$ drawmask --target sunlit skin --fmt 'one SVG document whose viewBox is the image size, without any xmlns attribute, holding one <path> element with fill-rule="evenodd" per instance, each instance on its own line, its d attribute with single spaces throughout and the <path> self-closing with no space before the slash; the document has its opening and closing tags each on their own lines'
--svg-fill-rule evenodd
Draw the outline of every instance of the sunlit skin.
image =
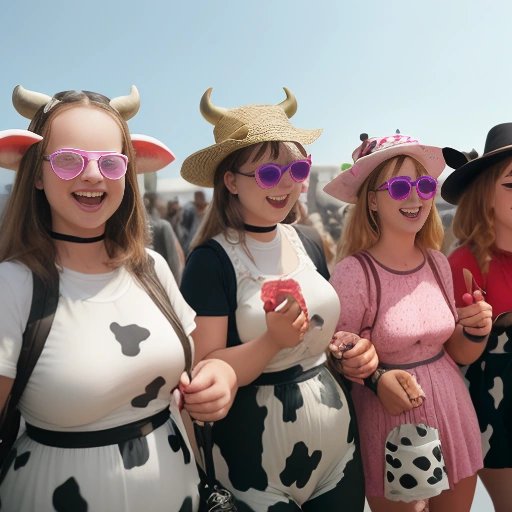
<svg viewBox="0 0 512 512">
<path fill-rule="evenodd" d="M 504 250 L 512 252 L 512 160 L 497 181 L 495 186 L 494 197 L 492 203 L 494 214 L 494 223 L 497 247 Z"/>
<path fill-rule="evenodd" d="M 302 183 L 298 183 L 291 178 L 289 171 L 285 171 L 277 185 L 269 189 L 263 189 L 258 186 L 254 177 L 241 176 L 241 174 L 228 172 L 225 176 L 225 183 L 230 192 L 237 194 L 243 210 L 244 221 L 248 224 L 259 226 L 269 226 L 283 221 L 301 194 Z M 250 161 L 246 162 L 238 171 L 245 174 L 253 174 L 262 164 L 272 162 L 282 166 L 305 157 L 293 143 L 283 143 L 278 159 L 271 159 L 269 148 L 260 159 L 254 162 Z"/>
<path fill-rule="evenodd" d="M 101 235 L 105 230 L 106 222 L 118 208 L 122 201 L 125 185 L 125 177 L 115 180 L 106 179 L 100 172 L 96 161 L 90 161 L 82 173 L 72 180 L 62 180 L 52 171 L 49 161 L 42 161 L 42 177 L 36 183 L 36 187 L 44 191 L 50 206 L 52 217 L 52 229 L 57 232 L 82 237 L 90 237 Z M 111 151 L 122 152 L 122 132 L 116 121 L 105 111 L 92 107 L 83 106 L 64 110 L 55 117 L 53 121 L 46 151 L 46 156 L 61 148 L 74 148 L 92 151 Z M 86 192 L 102 193 L 101 199 L 80 199 L 79 194 Z M 82 204 L 86 202 L 95 202 L 98 204 Z"/>
</svg>

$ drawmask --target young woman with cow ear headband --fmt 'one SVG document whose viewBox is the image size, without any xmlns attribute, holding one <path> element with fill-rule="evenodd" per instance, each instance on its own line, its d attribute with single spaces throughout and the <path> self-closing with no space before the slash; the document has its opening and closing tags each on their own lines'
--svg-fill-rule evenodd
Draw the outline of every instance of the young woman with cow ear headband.
<svg viewBox="0 0 512 512">
<path fill-rule="evenodd" d="M 32 272 L 51 288 L 58 286 L 58 302 L 49 334 L 19 403 L 28 430 L 17 439 L 2 468 L 0 490 L 2 510 L 21 512 L 48 512 L 56 510 L 139 511 L 197 510 L 199 476 L 180 416 L 180 401 L 192 416 L 202 421 L 222 418 L 228 409 L 237 385 L 234 372 L 225 362 L 211 359 L 196 363 L 190 383 L 184 371 L 192 362 L 192 334 L 195 328 L 195 314 L 182 297 L 165 260 L 159 254 L 145 248 L 148 236 L 144 207 L 138 189 L 136 172 L 155 172 L 174 160 L 174 155 L 162 142 L 145 135 L 130 135 L 126 122 L 139 108 L 139 94 L 134 86 L 129 96 L 111 99 L 90 91 L 65 91 L 51 97 L 17 87 L 12 95 L 16 110 L 31 120 L 29 130 L 0 131 L 0 165 L 17 171 L 0 230 L 0 406 L 4 407 L 17 372 L 16 367 L 32 302 Z"/>
</svg>

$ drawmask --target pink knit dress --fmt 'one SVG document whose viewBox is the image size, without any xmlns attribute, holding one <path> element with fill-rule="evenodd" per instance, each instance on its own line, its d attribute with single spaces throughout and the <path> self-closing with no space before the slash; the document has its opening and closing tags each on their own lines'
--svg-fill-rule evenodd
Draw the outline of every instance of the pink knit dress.
<svg viewBox="0 0 512 512">
<path fill-rule="evenodd" d="M 381 288 L 380 306 L 376 317 L 377 288 L 371 273 L 368 281 L 359 261 L 351 255 L 337 264 L 331 277 L 331 283 L 338 293 L 342 313 L 336 330 L 352 332 L 369 338 L 376 348 L 380 362 L 388 365 L 412 363 L 428 359 L 439 353 L 454 330 L 454 316 L 446 301 L 430 266 L 425 260 L 418 268 L 404 272 L 395 271 L 385 267 L 372 258 Z M 469 395 L 458 367 L 446 353 L 434 362 L 408 369 L 417 379 L 426 395 L 423 405 L 399 416 L 392 416 L 385 411 L 376 395 L 366 387 L 354 383 L 352 394 L 357 416 L 366 483 L 366 496 L 384 497 L 384 462 L 386 437 L 393 428 L 404 423 L 423 423 L 438 429 L 450 487 L 462 479 L 476 473 L 482 466 L 482 458 L 479 427 Z M 439 251 L 430 251 L 449 299 L 453 302 L 453 288 L 451 274 L 447 259 Z M 375 322 L 371 333 L 364 328 Z"/>
</svg>

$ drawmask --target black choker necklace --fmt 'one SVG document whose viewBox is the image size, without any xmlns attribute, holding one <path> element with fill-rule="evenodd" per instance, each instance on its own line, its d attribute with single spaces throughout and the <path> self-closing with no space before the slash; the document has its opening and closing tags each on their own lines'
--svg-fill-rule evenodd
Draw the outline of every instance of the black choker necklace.
<svg viewBox="0 0 512 512">
<path fill-rule="evenodd" d="M 58 240 L 77 243 L 92 243 L 100 241 L 105 238 L 105 233 L 98 236 L 87 238 L 80 237 L 71 235 L 63 234 L 52 231 L 48 232 L 52 238 Z"/>
<path fill-rule="evenodd" d="M 274 231 L 276 229 L 277 225 L 267 226 L 256 226 L 244 223 L 244 229 L 249 232 L 260 233 L 265 233 Z"/>
</svg>

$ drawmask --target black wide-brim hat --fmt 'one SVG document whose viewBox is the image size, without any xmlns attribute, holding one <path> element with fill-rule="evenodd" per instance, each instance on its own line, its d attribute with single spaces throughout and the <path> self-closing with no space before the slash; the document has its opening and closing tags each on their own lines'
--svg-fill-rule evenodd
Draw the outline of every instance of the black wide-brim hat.
<svg viewBox="0 0 512 512">
<path fill-rule="evenodd" d="M 461 152 L 450 147 L 443 148 L 443 155 L 448 166 L 455 169 L 446 179 L 443 184 L 441 190 L 441 196 L 449 203 L 456 205 L 467 188 L 480 174 L 494 164 L 512 155 L 512 123 L 503 123 L 492 128 L 488 133 L 483 154 L 479 157 L 468 161 L 467 157 Z"/>
</svg>

